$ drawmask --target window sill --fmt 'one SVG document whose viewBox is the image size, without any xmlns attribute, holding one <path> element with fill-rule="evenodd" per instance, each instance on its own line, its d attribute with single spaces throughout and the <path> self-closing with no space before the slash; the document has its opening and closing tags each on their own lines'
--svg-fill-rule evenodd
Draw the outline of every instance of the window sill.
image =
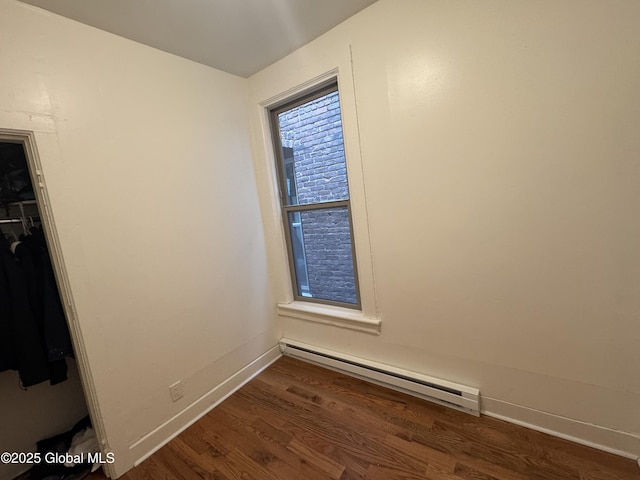
<svg viewBox="0 0 640 480">
<path fill-rule="evenodd" d="M 366 318 L 361 311 L 340 307 L 295 301 L 288 304 L 278 304 L 277 308 L 277 312 L 280 316 L 307 321 L 340 327 L 378 335 L 381 333 L 381 319 Z"/>
</svg>

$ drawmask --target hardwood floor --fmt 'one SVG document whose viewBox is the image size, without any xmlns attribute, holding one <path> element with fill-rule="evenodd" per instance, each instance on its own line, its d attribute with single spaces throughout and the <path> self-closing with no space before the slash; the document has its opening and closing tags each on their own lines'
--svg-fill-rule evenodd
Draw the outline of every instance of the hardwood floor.
<svg viewBox="0 0 640 480">
<path fill-rule="evenodd" d="M 636 462 L 487 417 L 477 418 L 296 360 L 284 357 L 278 361 L 138 467 L 120 478 L 127 480 L 255 479 L 278 480 L 355 479 L 486 480 L 640 480 L 640 471 Z M 90 480 L 101 480 L 102 474 L 94 474 Z"/>
</svg>

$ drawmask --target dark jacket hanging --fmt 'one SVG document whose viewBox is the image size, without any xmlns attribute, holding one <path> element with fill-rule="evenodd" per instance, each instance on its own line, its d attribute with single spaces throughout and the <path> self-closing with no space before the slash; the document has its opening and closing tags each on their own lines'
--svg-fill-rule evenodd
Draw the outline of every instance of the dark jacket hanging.
<svg viewBox="0 0 640 480">
<path fill-rule="evenodd" d="M 55 282 L 52 268 L 42 234 L 36 231 L 35 235 L 24 237 L 23 242 L 13 245 L 13 254 L 4 241 L 0 246 L 0 311 L 0 332 L 2 339 L 0 346 L 0 371 L 9 369 L 18 370 L 22 386 L 27 387 L 49 379 L 52 385 L 66 380 L 67 367 L 65 357 L 72 355 L 72 348 L 67 325 Z"/>
<path fill-rule="evenodd" d="M 5 274 L 5 270 L 3 266 L 4 260 L 0 258 L 0 371 L 10 370 L 17 370 L 18 366 L 15 349 L 11 298 L 9 291 L 8 279 Z M 4 237 L 0 235 L 0 251 L 7 251 L 9 246 Z"/>
<path fill-rule="evenodd" d="M 6 281 L 11 309 L 11 314 L 10 318 L 13 342 L 14 360 L 18 370 L 23 387 L 35 385 L 50 378 L 49 367 L 43 347 L 43 341 L 29 302 L 27 282 L 25 275 L 14 255 L 7 249 L 3 249 L 0 253 L 0 262 Z"/>
</svg>

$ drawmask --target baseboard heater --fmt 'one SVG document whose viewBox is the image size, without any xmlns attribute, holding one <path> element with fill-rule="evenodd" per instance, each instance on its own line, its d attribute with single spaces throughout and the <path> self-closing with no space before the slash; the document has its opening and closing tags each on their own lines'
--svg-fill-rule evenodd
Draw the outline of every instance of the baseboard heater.
<svg viewBox="0 0 640 480">
<path fill-rule="evenodd" d="M 480 414 L 480 394 L 478 389 L 439 379 L 372 361 L 324 349 L 283 338 L 280 342 L 280 349 L 284 355 L 293 357 L 389 388 L 477 416 Z"/>
</svg>

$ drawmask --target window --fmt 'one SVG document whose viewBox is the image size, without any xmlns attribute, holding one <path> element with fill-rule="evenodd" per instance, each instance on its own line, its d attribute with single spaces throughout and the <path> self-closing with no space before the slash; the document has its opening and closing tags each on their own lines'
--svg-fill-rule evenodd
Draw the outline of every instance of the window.
<svg viewBox="0 0 640 480">
<path fill-rule="evenodd" d="M 284 223 L 294 295 L 296 299 L 355 308 L 360 308 L 360 302 L 352 230 L 351 213 L 340 107 L 336 82 L 271 110 L 271 126 L 273 134 Z"/>
</svg>

